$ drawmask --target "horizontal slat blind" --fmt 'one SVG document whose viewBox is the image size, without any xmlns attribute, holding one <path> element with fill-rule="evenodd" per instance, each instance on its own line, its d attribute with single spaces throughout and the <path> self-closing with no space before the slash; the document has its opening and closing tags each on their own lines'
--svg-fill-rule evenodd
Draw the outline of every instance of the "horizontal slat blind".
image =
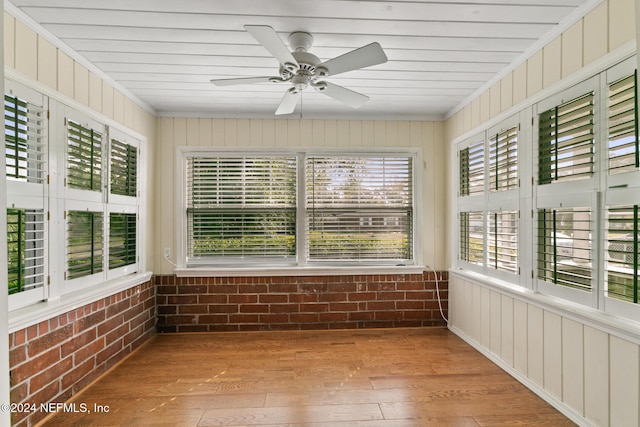
<svg viewBox="0 0 640 427">
<path fill-rule="evenodd" d="M 320 156 L 307 158 L 305 168 L 309 261 L 360 261 L 373 260 L 402 261 L 412 259 L 413 209 L 413 161 L 411 157 L 379 156 Z"/>
<path fill-rule="evenodd" d="M 67 246 L 66 250 L 67 258 L 67 270 L 66 279 L 68 280 L 90 275 L 103 271 L 103 246 L 104 242 L 103 229 L 103 214 L 99 212 L 77 211 L 69 211 L 67 214 Z"/>
<path fill-rule="evenodd" d="M 466 196 L 484 193 L 484 142 L 480 141 L 460 151 L 460 169 L 459 173 L 460 187 L 460 196 Z"/>
<path fill-rule="evenodd" d="M 518 136 L 517 127 L 514 127 L 492 137 L 489 141 L 489 161 L 490 167 L 489 171 L 490 181 L 489 187 L 491 191 L 502 191 L 517 188 L 518 184 L 517 154 Z"/>
<path fill-rule="evenodd" d="M 43 108 L 13 96 L 5 95 L 4 100 L 5 132 L 6 176 L 10 179 L 40 184 L 44 182 L 47 156 L 46 149 L 46 122 Z"/>
<path fill-rule="evenodd" d="M 484 240 L 483 231 L 484 229 L 483 212 L 477 211 L 471 212 L 460 212 L 460 234 L 459 238 L 460 248 L 459 256 L 460 260 L 479 265 L 483 265 L 484 249 L 483 238 Z"/>
<path fill-rule="evenodd" d="M 488 236 L 488 267 L 517 274 L 518 263 L 517 250 L 517 238 L 518 216 L 517 211 L 495 211 L 488 214 L 489 219 Z"/>
<path fill-rule="evenodd" d="M 137 148 L 129 144 L 112 139 L 111 144 L 110 175 L 111 193 L 119 195 L 134 197 L 137 195 Z"/>
<path fill-rule="evenodd" d="M 109 218 L 109 269 L 113 269 L 136 263 L 137 258 L 136 247 L 137 249 L 136 241 L 137 231 L 136 214 L 122 213 L 110 213 Z"/>
<path fill-rule="evenodd" d="M 640 155 L 638 131 L 637 72 L 609 85 L 609 105 L 608 109 L 609 123 L 609 140 L 608 144 L 609 162 L 609 173 L 614 174 L 637 170 L 640 166 Z"/>
<path fill-rule="evenodd" d="M 591 176 L 594 170 L 594 95 L 592 92 L 539 114 L 539 184 L 545 184 L 555 182 L 573 180 Z"/>
<path fill-rule="evenodd" d="M 607 247 L 606 262 L 607 292 L 610 297 L 636 303 L 640 301 L 640 292 L 638 288 L 639 262 L 640 254 L 639 243 L 640 239 L 638 205 L 624 206 L 609 207 L 607 211 L 608 216 L 607 237 L 606 243 Z"/>
<path fill-rule="evenodd" d="M 297 171 L 296 158 L 288 156 L 251 157 L 189 157 L 187 161 L 187 196 L 188 258 L 224 257 L 287 258 L 295 255 L 296 203 L 296 185 Z"/>
<path fill-rule="evenodd" d="M 17 293 L 23 291 L 43 287 L 45 279 L 45 227 L 44 210 L 7 209 L 7 241 L 8 257 L 7 261 L 8 267 L 8 290 L 9 294 Z"/>
<path fill-rule="evenodd" d="M 102 133 L 88 127 L 83 126 L 76 122 L 67 120 L 67 183 L 69 187 L 73 188 L 96 191 L 101 191 L 102 177 L 102 143 L 103 137 Z"/>
<path fill-rule="evenodd" d="M 538 270 L 538 278 L 551 283 L 584 290 L 590 290 L 592 286 L 592 264 L 591 235 L 592 231 L 591 212 L 589 208 L 563 208 L 559 209 L 538 209 L 538 243 L 537 248 Z"/>
</svg>

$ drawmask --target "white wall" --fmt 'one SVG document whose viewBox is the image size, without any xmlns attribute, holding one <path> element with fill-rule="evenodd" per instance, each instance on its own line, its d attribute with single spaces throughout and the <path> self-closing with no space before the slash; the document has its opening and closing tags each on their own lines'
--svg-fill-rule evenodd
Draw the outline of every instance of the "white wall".
<svg viewBox="0 0 640 427">
<path fill-rule="evenodd" d="M 449 327 L 453 331 L 581 425 L 612 426 L 640 426 L 640 337 L 636 325 L 615 325 L 604 320 L 598 321 L 572 308 L 560 306 L 543 297 L 524 294 L 452 272 L 449 279 Z"/>
<path fill-rule="evenodd" d="M 516 287 L 511 288 L 494 280 L 451 271 L 449 283 L 449 328 L 581 425 L 614 426 L 640 426 L 640 329 L 637 324 L 563 303 Z M 516 113 L 536 98 L 562 87 L 565 83 L 611 57 L 620 56 L 620 52 L 634 51 L 636 44 L 636 0 L 607 0 L 497 83 L 464 106 L 447 120 L 445 130 L 448 143 L 447 164 L 453 165 L 453 146 L 466 136 L 482 131 L 496 121 Z M 457 184 L 449 173 L 447 182 L 448 194 L 448 218 L 455 214 Z M 458 239 L 452 223 L 448 231 L 448 241 Z M 456 258 L 449 247 L 450 260 Z"/>
<path fill-rule="evenodd" d="M 174 209 L 178 202 L 174 196 L 176 148 L 184 146 L 239 147 L 245 148 L 294 147 L 316 148 L 321 147 L 361 148 L 368 147 L 422 147 L 425 166 L 423 173 L 423 232 L 424 262 L 439 270 L 446 269 L 445 231 L 446 227 L 444 212 L 445 200 L 445 153 L 444 122 L 406 121 L 321 120 L 289 119 L 234 119 L 178 118 L 164 117 L 157 120 L 158 144 L 155 161 L 157 168 L 156 178 L 157 192 L 155 199 L 156 231 L 155 274 L 171 274 L 173 266 L 163 259 L 163 248 L 169 248 L 176 254 Z"/>
</svg>

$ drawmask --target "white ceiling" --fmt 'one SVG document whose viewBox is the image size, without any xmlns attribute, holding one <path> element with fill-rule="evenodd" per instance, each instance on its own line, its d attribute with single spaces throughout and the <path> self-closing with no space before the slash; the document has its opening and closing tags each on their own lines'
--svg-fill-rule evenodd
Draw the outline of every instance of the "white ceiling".
<svg viewBox="0 0 640 427">
<path fill-rule="evenodd" d="M 427 119 L 441 118 L 454 111 L 472 95 L 511 69 L 602 0 L 442 0 L 438 1 L 358 0 L 9 0 L 23 13 L 82 56 L 118 84 L 161 115 L 192 115 L 208 117 L 272 117 L 289 84 L 266 83 L 226 87 L 213 86 L 209 80 L 217 78 L 278 75 L 278 61 L 244 29 L 244 25 L 269 25 L 276 30 L 284 42 L 292 31 L 306 31 L 314 36 L 311 51 L 323 61 L 375 41 L 380 43 L 389 59 L 386 63 L 326 79 L 366 95 L 371 99 L 356 111 L 308 88 L 302 94 L 302 116 L 310 118 L 390 118 Z M 293 117 L 301 117 L 299 102 Z"/>
</svg>

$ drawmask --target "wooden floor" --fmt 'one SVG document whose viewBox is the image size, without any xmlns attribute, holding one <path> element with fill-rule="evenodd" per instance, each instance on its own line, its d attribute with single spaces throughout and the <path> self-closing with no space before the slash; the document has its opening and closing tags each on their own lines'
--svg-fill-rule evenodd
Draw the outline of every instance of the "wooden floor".
<svg viewBox="0 0 640 427">
<path fill-rule="evenodd" d="M 444 327 L 416 329 L 175 334 L 158 335 L 127 360 L 75 398 L 77 408 L 84 404 L 91 413 L 60 413 L 44 422 L 46 426 L 237 426 L 297 426 L 332 427 L 481 426 L 544 425 L 557 427 L 574 424 Z"/>
</svg>

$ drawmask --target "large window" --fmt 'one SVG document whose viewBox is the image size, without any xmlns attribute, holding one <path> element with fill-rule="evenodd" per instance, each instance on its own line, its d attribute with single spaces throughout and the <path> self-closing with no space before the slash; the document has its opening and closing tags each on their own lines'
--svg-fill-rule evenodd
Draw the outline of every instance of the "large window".
<svg viewBox="0 0 640 427">
<path fill-rule="evenodd" d="M 7 207 L 7 254 L 9 309 L 13 310 L 89 288 L 96 287 L 138 271 L 141 231 L 139 225 L 140 192 L 139 188 L 140 142 L 129 134 L 105 125 L 94 117 L 69 107 L 22 84 L 6 80 L 4 98 Z"/>
<path fill-rule="evenodd" d="M 350 156 L 311 156 L 306 159 L 305 167 L 308 232 L 308 257 L 310 261 L 343 261 L 390 260 L 400 262 L 412 259 L 413 187 L 412 159 L 408 157 Z"/>
<path fill-rule="evenodd" d="M 460 194 L 457 201 L 458 225 L 457 267 L 516 284 L 538 293 L 580 304 L 640 321 L 640 233 L 639 218 L 640 194 L 640 154 L 637 61 L 630 58 L 598 74 L 527 107 L 513 116 L 516 121 L 507 119 L 482 133 L 459 142 L 455 149 L 459 157 Z M 487 141 L 485 152 L 477 151 L 481 140 Z M 476 182 L 478 188 L 472 192 L 470 182 Z"/>
<path fill-rule="evenodd" d="M 391 265 L 413 263 L 415 255 L 414 244 L 415 227 L 414 164 L 416 154 L 361 153 L 333 154 L 309 152 L 256 153 L 246 154 L 185 151 L 185 224 L 185 258 L 187 266 L 207 265 L 248 267 L 258 265 L 350 264 L 379 263 Z"/>
</svg>

